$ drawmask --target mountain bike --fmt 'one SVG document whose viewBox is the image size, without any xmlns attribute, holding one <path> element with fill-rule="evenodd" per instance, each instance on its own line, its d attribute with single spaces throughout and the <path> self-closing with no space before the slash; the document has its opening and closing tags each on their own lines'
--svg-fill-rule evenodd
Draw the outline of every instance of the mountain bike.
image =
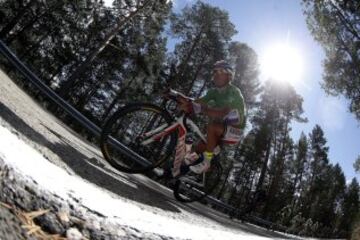
<svg viewBox="0 0 360 240">
<path fill-rule="evenodd" d="M 222 169 L 219 159 L 219 147 L 216 148 L 215 155 L 211 162 L 209 169 L 201 174 L 196 174 L 189 171 L 189 166 L 197 164 L 198 155 L 191 151 L 191 141 L 186 137 L 190 134 L 197 137 L 201 141 L 206 142 L 206 139 L 196 124 L 190 119 L 188 114 L 176 110 L 171 113 L 164 107 L 160 107 L 156 105 L 148 103 L 131 103 L 121 108 L 112 115 L 106 122 L 103 127 L 100 141 L 101 149 L 105 159 L 109 162 L 111 166 L 121 171 L 128 173 L 145 173 L 165 165 L 172 158 L 171 171 L 172 179 L 175 180 L 173 191 L 176 199 L 183 202 L 190 202 L 200 200 L 212 192 L 220 180 Z M 180 93 L 171 89 L 166 93 L 166 98 L 176 102 L 179 96 L 185 96 Z M 126 146 L 126 150 L 118 146 Z"/>
</svg>

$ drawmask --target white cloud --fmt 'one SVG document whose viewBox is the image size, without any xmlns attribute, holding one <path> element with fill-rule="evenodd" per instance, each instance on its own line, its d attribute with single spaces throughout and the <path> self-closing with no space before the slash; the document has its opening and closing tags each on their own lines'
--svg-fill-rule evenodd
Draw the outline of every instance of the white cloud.
<svg viewBox="0 0 360 240">
<path fill-rule="evenodd" d="M 329 130 L 335 131 L 343 129 L 345 123 L 346 109 L 346 105 L 345 103 L 341 101 L 341 99 L 333 97 L 323 97 L 319 99 L 318 107 L 320 116 L 320 118 L 322 123 L 321 125 L 325 127 L 328 131 Z"/>
</svg>

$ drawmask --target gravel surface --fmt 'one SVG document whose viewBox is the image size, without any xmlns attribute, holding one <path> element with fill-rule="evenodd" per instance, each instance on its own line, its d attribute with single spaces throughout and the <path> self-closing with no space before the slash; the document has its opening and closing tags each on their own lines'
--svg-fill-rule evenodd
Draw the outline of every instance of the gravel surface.
<svg viewBox="0 0 360 240">
<path fill-rule="evenodd" d="M 78 178 L 87 183 L 97 187 L 112 197 L 134 205 L 154 214 L 183 222 L 209 226 L 214 229 L 224 230 L 235 233 L 240 232 L 273 238 L 286 238 L 282 235 L 246 224 L 233 221 L 221 214 L 198 203 L 183 205 L 174 200 L 171 191 L 141 175 L 128 175 L 115 171 L 104 161 L 98 148 L 87 142 L 57 119 L 42 108 L 9 79 L 4 73 L 0 71 L 0 125 L 8 129 L 19 138 L 43 155 L 50 162 L 63 169 L 69 174 Z M 25 233 L 28 228 L 24 228 L 24 217 L 36 226 L 40 226 L 42 231 L 56 239 L 55 233 L 67 239 L 177 239 L 172 237 L 140 230 L 131 226 L 121 225 L 113 226 L 107 221 L 107 217 L 82 205 L 75 193 L 72 200 L 64 199 L 41 189 L 36 182 L 19 174 L 16 169 L 8 166 L 0 154 L 0 239 L 35 239 Z M 33 213 L 40 210 L 47 210 L 47 212 L 33 218 L 29 217 Z M 32 159 L 23 159 L 29 161 Z"/>
</svg>

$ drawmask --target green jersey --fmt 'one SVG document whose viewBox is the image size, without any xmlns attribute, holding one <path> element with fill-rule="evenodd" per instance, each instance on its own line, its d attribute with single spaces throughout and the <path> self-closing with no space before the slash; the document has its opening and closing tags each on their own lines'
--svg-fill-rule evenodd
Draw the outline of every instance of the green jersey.
<svg viewBox="0 0 360 240">
<path fill-rule="evenodd" d="M 244 99 L 241 92 L 239 88 L 229 83 L 229 85 L 221 89 L 214 88 L 209 90 L 206 95 L 200 98 L 199 100 L 201 103 L 205 103 L 208 107 L 213 108 L 230 108 L 231 112 L 228 114 L 229 118 L 234 117 L 235 113 L 238 117 L 235 117 L 236 121 L 230 124 L 234 126 L 240 128 L 245 128 L 245 106 Z"/>
</svg>

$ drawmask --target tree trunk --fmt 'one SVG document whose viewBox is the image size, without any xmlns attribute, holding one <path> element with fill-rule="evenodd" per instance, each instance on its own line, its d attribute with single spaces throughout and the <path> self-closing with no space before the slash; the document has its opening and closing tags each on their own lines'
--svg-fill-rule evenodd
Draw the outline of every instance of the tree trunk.
<svg viewBox="0 0 360 240">
<path fill-rule="evenodd" d="M 226 174 L 226 176 L 220 189 L 216 197 L 218 199 L 220 199 L 224 193 L 225 188 L 227 183 L 228 178 L 229 178 L 232 167 L 233 166 L 230 166 L 227 171 Z"/>
<path fill-rule="evenodd" d="M 267 216 L 269 211 L 272 207 L 275 199 L 276 194 L 278 191 L 279 185 L 284 168 L 285 157 L 286 153 L 286 143 L 288 134 L 288 130 L 289 118 L 288 116 L 285 123 L 283 134 L 282 132 L 283 136 L 280 149 L 279 154 L 277 154 L 276 159 L 275 171 L 273 180 L 271 182 L 269 189 L 268 200 L 263 211 L 263 216 Z"/>
<path fill-rule="evenodd" d="M 91 89 L 87 91 L 87 92 L 84 96 L 80 97 L 78 101 L 75 105 L 75 106 L 78 110 L 83 111 L 84 109 L 84 107 L 95 94 L 98 88 L 98 86 L 102 83 L 97 83 L 90 87 Z"/>
<path fill-rule="evenodd" d="M 61 0 L 60 2 L 56 4 L 50 8 L 49 9 L 45 9 L 43 13 L 38 14 L 35 16 L 30 20 L 27 23 L 20 31 L 8 38 L 7 42 L 9 46 L 12 42 L 14 40 L 29 30 L 29 28 L 35 24 L 38 21 L 45 16 L 49 14 L 54 10 L 61 6 L 62 6 L 63 2 Z"/>
<path fill-rule="evenodd" d="M 186 90 L 185 95 L 189 96 L 188 95 L 190 94 L 194 84 L 199 74 L 201 69 L 202 69 L 204 61 L 205 61 L 205 56 L 203 56 L 194 75 L 190 85 L 189 84 L 189 88 Z"/>
<path fill-rule="evenodd" d="M 18 23 L 25 14 L 30 7 L 36 0 L 31 0 L 27 5 L 23 6 L 19 9 L 19 11 L 13 19 L 0 31 L 0 38 L 5 40 L 7 35 L 11 32 L 11 31 Z"/>
<path fill-rule="evenodd" d="M 181 78 L 186 69 L 186 64 L 189 60 L 195 48 L 199 43 L 200 42 L 202 33 L 202 29 L 195 38 L 193 42 L 189 51 L 188 51 L 187 55 L 179 65 L 178 69 L 179 69 L 176 73 L 174 77 L 171 78 L 171 82 L 169 83 L 170 87 L 173 87 L 172 84 L 178 82 Z"/>
<path fill-rule="evenodd" d="M 232 201 L 235 195 L 236 191 L 236 186 L 232 188 L 230 195 L 226 202 L 229 204 L 230 203 L 234 201 Z"/>
<path fill-rule="evenodd" d="M 9 45 L 17 38 L 23 34 L 32 26 L 44 15 L 44 13 L 42 14 L 37 16 L 32 19 L 31 21 L 27 22 L 27 24 L 23 27 L 15 34 L 14 34 L 7 38 L 7 44 Z"/>
<path fill-rule="evenodd" d="M 200 98 L 205 89 L 206 85 L 206 80 L 205 80 L 202 87 L 201 88 L 196 98 Z"/>
<path fill-rule="evenodd" d="M 129 82 L 126 87 L 124 86 L 120 91 L 111 103 L 104 113 L 101 118 L 103 123 L 106 120 L 111 111 L 118 102 L 122 95 L 125 91 L 125 90 L 129 88 L 133 81 L 135 80 L 136 76 L 134 76 Z"/>
<path fill-rule="evenodd" d="M 51 35 L 54 31 L 49 32 L 51 33 L 46 34 L 37 41 L 38 44 L 34 43 L 29 46 L 29 47 L 24 49 L 24 52 L 20 53 L 19 55 L 19 59 L 26 59 L 26 56 L 30 57 L 29 56 L 30 52 L 34 51 L 37 47 L 38 49 L 40 45 L 43 40 L 49 36 L 47 35 Z"/>
<path fill-rule="evenodd" d="M 262 188 L 263 183 L 265 178 L 265 175 L 267 170 L 267 166 L 270 154 L 271 146 L 271 141 L 268 141 L 267 146 L 266 152 L 263 164 L 262 166 L 260 175 L 259 180 L 256 187 L 256 191 L 260 191 Z"/>
</svg>

